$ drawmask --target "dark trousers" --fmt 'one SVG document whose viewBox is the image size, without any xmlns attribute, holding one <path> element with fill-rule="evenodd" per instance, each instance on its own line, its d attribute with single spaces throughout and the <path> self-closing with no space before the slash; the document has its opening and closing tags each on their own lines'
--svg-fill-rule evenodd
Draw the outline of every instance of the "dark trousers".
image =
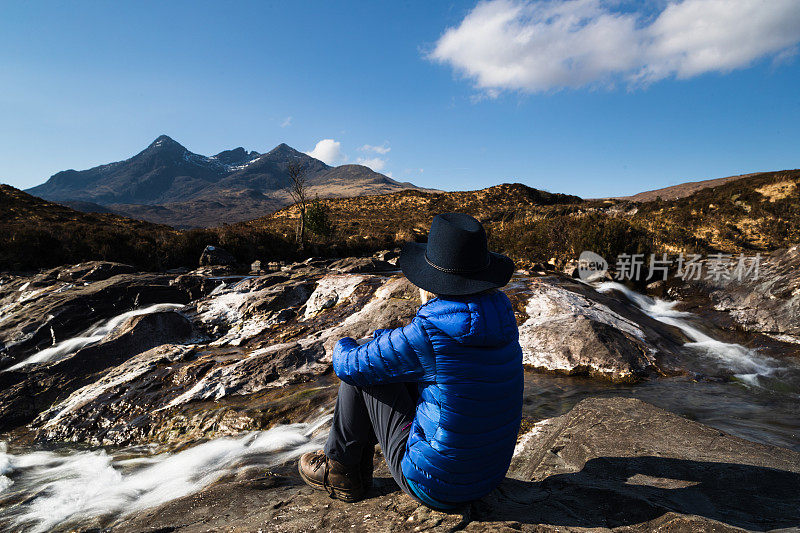
<svg viewBox="0 0 800 533">
<path fill-rule="evenodd" d="M 390 473 L 399 486 L 408 494 L 418 500 L 410 488 L 401 470 L 401 465 L 412 422 L 415 415 L 418 392 L 416 384 L 397 383 L 359 388 L 342 382 L 339 389 L 333 417 L 332 425 L 324 451 L 327 456 L 346 466 L 355 466 L 359 464 L 364 449 L 379 443 Z"/>
</svg>

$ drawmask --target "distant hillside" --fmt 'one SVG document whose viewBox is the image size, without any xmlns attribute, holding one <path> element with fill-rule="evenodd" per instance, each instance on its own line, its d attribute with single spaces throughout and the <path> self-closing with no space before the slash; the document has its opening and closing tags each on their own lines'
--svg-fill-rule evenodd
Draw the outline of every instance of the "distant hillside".
<svg viewBox="0 0 800 533">
<path fill-rule="evenodd" d="M 343 234 L 357 234 L 363 229 L 390 233 L 420 230 L 426 231 L 433 216 L 443 212 L 457 211 L 467 213 L 486 223 L 511 219 L 518 212 L 534 206 L 552 206 L 583 203 L 582 199 L 576 196 L 538 190 L 519 183 L 499 185 L 480 190 L 430 193 L 412 190 L 380 195 L 327 199 L 323 203 Z M 293 205 L 271 215 L 241 224 L 252 227 L 279 224 L 298 218 L 298 211 Z"/>
<path fill-rule="evenodd" d="M 329 241 L 335 246 L 344 243 L 372 243 L 372 247 L 387 247 L 404 240 L 425 240 L 431 219 L 435 214 L 448 211 L 466 212 L 480 219 L 487 228 L 492 246 L 524 261 L 544 261 L 554 258 L 557 263 L 576 258 L 584 250 L 592 250 L 611 260 L 620 253 L 741 252 L 770 251 L 800 242 L 800 171 L 780 171 L 752 175 L 698 191 L 684 198 L 638 202 L 615 200 L 583 200 L 574 196 L 547 193 L 519 184 L 504 184 L 477 191 L 439 193 L 433 194 L 411 191 L 368 197 L 332 199 L 322 202 L 336 228 Z M 239 224 L 242 228 L 274 230 L 289 238 L 299 215 L 293 205 L 266 217 Z"/>
<path fill-rule="evenodd" d="M 333 232 L 326 240 L 328 250 L 357 247 L 376 249 L 396 247 L 406 240 L 425 241 L 432 217 L 439 213 L 456 211 L 471 214 L 483 222 L 497 249 L 505 249 L 507 245 L 497 240 L 501 232 L 512 228 L 532 212 L 545 213 L 577 212 L 584 208 L 582 199 L 576 196 L 545 192 L 519 183 L 499 185 L 480 190 L 432 193 L 412 190 L 380 195 L 328 199 L 319 202 L 333 224 Z M 299 214 L 295 206 L 290 206 L 271 215 L 235 225 L 244 231 L 259 230 L 272 231 L 289 238 L 293 235 Z"/>
<path fill-rule="evenodd" d="M 172 241 L 177 234 L 172 228 L 110 214 L 93 214 L 80 212 L 65 206 L 40 199 L 7 185 L 0 185 L 0 268 L 19 270 L 53 266 L 93 259 L 112 259 L 117 261 L 141 264 L 143 260 L 151 260 L 154 266 L 158 266 L 158 255 L 164 241 Z"/>
<path fill-rule="evenodd" d="M 696 192 L 703 189 L 715 187 L 733 181 L 752 176 L 758 175 L 758 173 L 749 173 L 740 175 L 690 182 L 683 183 L 663 188 L 641 192 L 631 196 L 617 197 L 613 199 L 622 200 L 627 200 L 641 202 L 651 201 L 660 198 L 664 200 L 670 200 L 687 197 Z"/>
<path fill-rule="evenodd" d="M 345 165 L 334 168 L 283 143 L 264 154 L 239 148 L 224 151 L 209 157 L 191 152 L 168 136 L 162 135 L 142 151 L 129 159 L 81 171 L 69 170 L 55 174 L 43 184 L 27 190 L 30 194 L 95 212 L 97 204 L 127 216 L 180 227 L 206 227 L 252 219 L 292 203 L 284 189 L 289 180 L 286 170 L 289 163 L 300 163 L 306 172 L 311 195 L 322 197 L 387 193 L 407 189 L 418 189 L 413 184 L 398 182 L 361 165 Z"/>
<path fill-rule="evenodd" d="M 657 236 L 659 244 L 673 250 L 685 249 L 690 244 L 693 248 L 729 252 L 770 251 L 800 242 L 800 170 L 786 170 L 746 175 L 715 186 L 701 189 L 688 196 L 672 200 L 657 200 L 629 205 L 629 209 L 633 214 L 625 216 Z"/>
<path fill-rule="evenodd" d="M 299 210 L 292 206 L 250 221 L 213 228 L 177 231 L 172 228 L 108 214 L 86 214 L 31 196 L 9 186 L 0 186 L 0 269 L 27 269 L 98 259 L 126 262 L 145 268 L 158 269 L 194 265 L 207 243 L 224 247 L 245 264 L 257 259 L 264 261 L 288 260 L 310 255 L 339 256 L 363 254 L 398 246 L 407 240 L 424 241 L 433 215 L 456 210 L 474 215 L 486 225 L 492 249 L 512 255 L 521 265 L 553 259 L 558 266 L 576 258 L 583 250 L 592 250 L 613 262 L 619 253 L 743 253 L 767 252 L 800 243 L 800 169 L 756 174 L 698 191 L 684 198 L 643 202 L 616 200 L 583 200 L 578 197 L 541 191 L 519 184 L 504 184 L 476 191 L 437 193 L 409 190 L 379 195 L 324 199 L 314 206 L 319 227 L 309 227 L 308 245 L 301 251 L 294 241 Z"/>
<path fill-rule="evenodd" d="M 206 245 L 224 246 L 244 262 L 253 257 L 296 258 L 297 250 L 293 239 L 287 239 L 268 231 L 236 232 L 227 227 L 178 231 L 174 228 L 112 214 L 85 213 L 35 197 L 8 185 L 0 185 L 0 270 L 24 271 L 92 260 L 118 261 L 148 270 L 161 270 L 178 267 L 196 267 L 201 253 Z"/>
</svg>

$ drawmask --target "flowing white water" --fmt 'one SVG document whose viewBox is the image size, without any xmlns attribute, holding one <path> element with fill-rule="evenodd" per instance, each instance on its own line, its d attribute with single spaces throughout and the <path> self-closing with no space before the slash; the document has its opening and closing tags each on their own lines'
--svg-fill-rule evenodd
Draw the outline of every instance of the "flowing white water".
<svg viewBox="0 0 800 533">
<path fill-rule="evenodd" d="M 70 338 L 55 344 L 34 354 L 22 361 L 5 370 L 16 370 L 33 364 L 58 361 L 66 358 L 86 346 L 100 341 L 128 318 L 139 315 L 183 308 L 184 304 L 161 303 L 142 308 L 136 309 L 123 313 L 95 326 L 78 336 Z"/>
<path fill-rule="evenodd" d="M 234 475 L 244 467 L 268 468 L 286 462 L 321 446 L 327 432 L 318 430 L 330 420 L 331 415 L 325 415 L 313 422 L 277 426 L 266 431 L 256 432 L 233 438 L 219 438 L 173 454 L 163 454 L 124 459 L 103 450 L 67 453 L 40 451 L 17 455 L 7 452 L 4 443 L 0 443 L 0 526 L 4 521 L 28 531 L 42 532 L 67 525 L 85 522 L 93 518 L 122 516 L 194 493 L 227 475 Z M 16 489 L 21 493 L 34 493 L 33 497 L 3 508 L 2 502 L 10 499 Z"/>
<path fill-rule="evenodd" d="M 761 386 L 760 378 L 770 377 L 783 367 L 780 362 L 741 345 L 722 342 L 711 337 L 692 325 L 689 321 L 697 316 L 692 313 L 675 310 L 679 302 L 663 300 L 638 293 L 617 282 L 602 282 L 595 287 L 600 292 L 618 291 L 623 294 L 646 314 L 661 322 L 679 328 L 693 341 L 685 344 L 718 365 L 727 370 L 734 372 L 734 376 L 748 385 Z"/>
</svg>

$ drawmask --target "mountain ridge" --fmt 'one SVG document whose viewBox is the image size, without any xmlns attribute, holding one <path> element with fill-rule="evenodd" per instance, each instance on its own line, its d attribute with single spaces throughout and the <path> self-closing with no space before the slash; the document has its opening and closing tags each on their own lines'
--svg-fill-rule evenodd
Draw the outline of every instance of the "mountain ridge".
<svg viewBox="0 0 800 533">
<path fill-rule="evenodd" d="M 127 159 L 82 170 L 70 169 L 56 173 L 44 183 L 26 190 L 30 194 L 49 200 L 97 211 L 97 205 L 122 215 L 181 228 L 206 227 L 252 219 L 290 204 L 291 198 L 285 189 L 289 182 L 287 171 L 288 163 L 298 163 L 305 169 L 310 196 L 325 198 L 339 196 L 388 193 L 406 189 L 426 190 L 407 182 L 399 182 L 362 165 L 345 165 L 334 167 L 282 143 L 264 153 L 249 151 L 242 147 L 224 150 L 210 157 L 192 152 L 167 135 L 160 135 L 143 150 Z"/>
<path fill-rule="evenodd" d="M 628 196 L 624 196 L 610 197 L 610 199 L 619 200 L 626 200 L 640 202 L 645 202 L 655 200 L 660 197 L 663 200 L 672 200 L 687 197 L 698 191 L 719 186 L 730 182 L 758 175 L 765 172 L 754 172 L 743 174 L 702 180 L 690 181 L 655 189 L 644 191 Z"/>
</svg>

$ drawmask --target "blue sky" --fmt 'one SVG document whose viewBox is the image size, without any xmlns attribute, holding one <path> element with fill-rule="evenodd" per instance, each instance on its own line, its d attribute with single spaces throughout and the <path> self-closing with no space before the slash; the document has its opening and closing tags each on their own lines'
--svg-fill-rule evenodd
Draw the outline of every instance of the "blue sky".
<svg viewBox="0 0 800 533">
<path fill-rule="evenodd" d="M 0 2 L 0 181 L 24 188 L 41 183 L 58 170 L 85 168 L 130 157 L 164 132 L 195 152 L 209 155 L 238 146 L 263 152 L 282 142 L 328 158 L 334 163 L 366 161 L 378 170 L 423 186 L 454 190 L 479 188 L 515 180 L 538 188 L 590 197 L 627 194 L 686 181 L 757 171 L 800 167 L 800 64 L 795 54 L 800 36 L 800 4 L 794 0 L 730 0 L 730 13 L 719 13 L 719 2 L 687 0 L 678 3 L 577 0 L 570 2 L 497 1 L 479 4 L 463 2 Z M 703 17 L 719 22 L 719 32 L 692 26 Z"/>
</svg>

